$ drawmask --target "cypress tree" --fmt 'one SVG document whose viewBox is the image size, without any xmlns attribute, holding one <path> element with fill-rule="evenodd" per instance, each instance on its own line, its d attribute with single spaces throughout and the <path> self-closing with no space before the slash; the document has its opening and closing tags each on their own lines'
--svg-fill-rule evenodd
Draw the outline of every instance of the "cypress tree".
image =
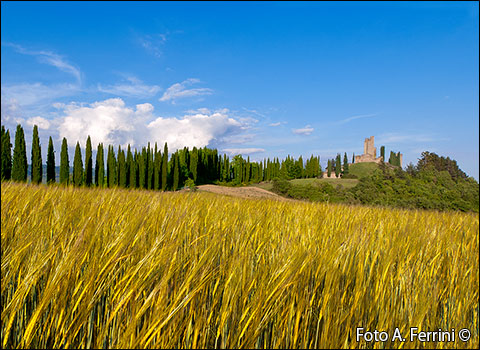
<svg viewBox="0 0 480 350">
<path fill-rule="evenodd" d="M 124 151 L 120 149 L 120 145 L 117 158 L 118 156 L 118 166 L 119 170 L 118 172 L 119 176 L 118 183 L 119 186 L 125 188 L 127 180 L 126 175 L 126 171 L 125 156 Z"/>
<path fill-rule="evenodd" d="M 129 143 L 127 147 L 127 152 L 125 161 L 126 179 L 126 187 L 128 188 L 130 187 L 131 173 L 131 159 L 132 155 L 130 145 Z"/>
<path fill-rule="evenodd" d="M 197 180 L 198 160 L 198 152 L 196 148 L 197 147 L 194 147 L 190 158 L 189 170 L 192 175 L 193 180 L 195 184 L 197 184 Z"/>
<path fill-rule="evenodd" d="M 104 158 L 103 143 L 99 143 L 97 147 L 97 151 L 95 169 L 95 182 L 96 186 L 98 186 L 103 187 L 104 183 Z"/>
<path fill-rule="evenodd" d="M 55 178 L 55 157 L 54 153 L 53 142 L 51 137 L 49 137 L 49 141 L 47 153 L 47 161 L 46 163 L 47 167 L 46 172 L 47 170 L 46 178 L 47 184 L 54 183 L 55 183 L 56 179 Z"/>
<path fill-rule="evenodd" d="M 85 185 L 87 186 L 91 186 L 92 184 L 92 172 L 93 168 L 92 153 L 92 148 L 91 139 L 89 135 L 87 138 L 86 146 L 85 167 Z"/>
<path fill-rule="evenodd" d="M 107 156 L 107 185 L 108 187 L 112 187 L 117 184 L 116 173 L 116 162 L 115 157 L 114 150 L 112 145 L 109 145 Z"/>
<path fill-rule="evenodd" d="M 344 156 L 343 165 L 343 174 L 347 174 L 349 173 L 349 169 L 347 153 L 345 152 Z"/>
<path fill-rule="evenodd" d="M 331 160 L 329 158 L 327 168 L 327 176 L 329 177 L 331 176 L 332 166 Z"/>
<path fill-rule="evenodd" d="M 42 167 L 41 148 L 38 133 L 38 129 L 37 125 L 34 125 L 33 132 L 32 144 L 31 161 L 31 183 L 38 184 L 42 182 L 42 173 L 43 171 Z"/>
<path fill-rule="evenodd" d="M 5 127 L 3 125 L 1 128 L 1 180 L 11 180 L 12 164 L 12 153 L 11 149 L 12 145 L 10 141 L 10 137 L 9 130 L 5 131 Z"/>
<path fill-rule="evenodd" d="M 352 163 L 352 164 L 355 163 L 355 155 L 353 152 Z"/>
<path fill-rule="evenodd" d="M 15 146 L 13 151 L 12 178 L 14 181 L 27 182 L 27 158 L 26 153 L 25 138 L 23 129 L 19 123 L 17 126 L 15 137 Z"/>
<path fill-rule="evenodd" d="M 341 170 L 341 158 L 340 154 L 337 154 L 335 166 L 335 171 L 336 177 L 339 177 Z"/>
<path fill-rule="evenodd" d="M 385 146 L 381 146 L 380 151 L 380 156 L 382 157 L 382 161 L 385 161 Z"/>
<path fill-rule="evenodd" d="M 153 154 L 153 189 L 156 190 L 158 189 L 160 179 L 159 176 L 158 157 L 158 151 L 157 142 L 155 142 L 155 146 Z"/>
<path fill-rule="evenodd" d="M 69 166 L 68 151 L 68 147 L 66 138 L 64 137 L 62 141 L 61 155 L 60 166 L 60 183 L 68 185 L 69 181 Z"/>
<path fill-rule="evenodd" d="M 179 161 L 178 150 L 172 157 L 174 162 L 173 179 L 173 191 L 175 191 L 178 189 L 179 181 Z"/>
<path fill-rule="evenodd" d="M 83 165 L 81 152 L 79 143 L 78 140 L 76 146 L 75 150 L 73 168 L 73 184 L 76 186 L 81 186 L 83 182 Z"/>
<path fill-rule="evenodd" d="M 144 189 L 146 188 L 146 168 L 145 164 L 146 160 L 146 149 L 144 146 L 141 153 L 139 153 L 138 157 L 138 161 L 139 181 L 139 188 Z"/>
<path fill-rule="evenodd" d="M 167 186 L 167 181 L 168 161 L 168 147 L 166 142 L 165 142 L 163 155 L 162 164 L 162 186 L 162 190 L 165 191 Z"/>
<path fill-rule="evenodd" d="M 128 184 L 129 188 L 135 188 L 136 186 L 136 164 L 132 153 L 130 147 L 129 147 L 127 151 L 127 159 L 129 175 Z"/>
</svg>

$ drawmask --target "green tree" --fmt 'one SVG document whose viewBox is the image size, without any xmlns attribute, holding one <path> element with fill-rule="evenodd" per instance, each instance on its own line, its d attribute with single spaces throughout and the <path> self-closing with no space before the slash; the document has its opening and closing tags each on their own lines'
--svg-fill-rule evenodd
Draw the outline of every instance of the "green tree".
<svg viewBox="0 0 480 350">
<path fill-rule="evenodd" d="M 81 151 L 80 146 L 78 140 L 76 146 L 75 150 L 73 168 L 73 184 L 76 186 L 81 186 L 83 183 L 83 165 Z"/>
<path fill-rule="evenodd" d="M 107 186 L 110 188 L 115 186 L 117 182 L 116 175 L 116 161 L 113 146 L 109 145 L 108 149 L 107 158 Z"/>
<path fill-rule="evenodd" d="M 352 162 L 353 165 L 355 162 L 355 153 L 353 153 Z"/>
<path fill-rule="evenodd" d="M 135 188 L 136 186 L 136 163 L 135 163 L 133 155 L 130 148 L 130 145 L 128 145 L 127 155 L 128 173 L 128 187 L 131 188 Z"/>
<path fill-rule="evenodd" d="M 347 154 L 345 151 L 343 162 L 343 174 L 348 174 L 349 172 L 349 167 Z"/>
<path fill-rule="evenodd" d="M 46 161 L 47 169 L 46 178 L 47 184 L 54 183 L 55 183 L 56 179 L 55 178 L 55 158 L 54 151 L 53 142 L 51 137 L 49 137 L 49 141 L 47 153 L 47 163 Z"/>
<path fill-rule="evenodd" d="M 142 151 L 139 155 L 138 159 L 139 183 L 139 188 L 144 189 L 146 188 L 146 162 L 147 154 L 145 146 L 144 148 L 143 146 Z"/>
<path fill-rule="evenodd" d="M 97 151 L 95 169 L 95 182 L 96 186 L 103 187 L 104 183 L 105 170 L 104 157 L 103 143 L 99 143 L 97 147 Z"/>
<path fill-rule="evenodd" d="M 33 132 L 32 144 L 31 163 L 31 183 L 38 184 L 42 182 L 42 175 L 43 171 L 42 166 L 41 149 L 40 142 L 38 134 L 38 129 L 37 125 L 34 125 Z"/>
<path fill-rule="evenodd" d="M 329 158 L 327 165 L 327 176 L 329 177 L 331 176 L 332 168 L 332 162 Z"/>
<path fill-rule="evenodd" d="M 10 180 L 12 171 L 12 150 L 11 152 L 12 145 L 10 141 L 10 135 L 9 130 L 5 131 L 5 128 L 2 124 L 1 131 L 1 180 Z"/>
<path fill-rule="evenodd" d="M 125 188 L 126 186 L 127 181 L 126 172 L 126 168 L 125 155 L 123 150 L 121 150 L 120 146 L 119 146 L 117 158 L 118 158 L 118 185 L 121 187 Z"/>
<path fill-rule="evenodd" d="M 26 153 L 25 138 L 23 129 L 20 124 L 17 127 L 15 137 L 15 146 L 13 152 L 12 177 L 13 181 L 26 182 L 27 180 L 27 158 Z"/>
<path fill-rule="evenodd" d="M 341 155 L 339 154 L 337 154 L 335 165 L 335 172 L 337 179 L 340 175 L 341 171 Z"/>
<path fill-rule="evenodd" d="M 198 152 L 195 146 L 192 151 L 190 159 L 189 170 L 192 175 L 193 180 L 195 184 L 197 184 L 197 180 L 198 160 Z"/>
<path fill-rule="evenodd" d="M 174 192 L 175 191 L 178 189 L 179 181 L 179 161 L 178 150 L 172 157 L 174 162 L 173 175 L 173 184 L 172 188 Z"/>
<path fill-rule="evenodd" d="M 91 139 L 89 135 L 87 138 L 86 146 L 85 167 L 85 185 L 87 186 L 91 186 L 92 184 L 92 173 L 93 169 L 92 152 L 92 148 Z"/>
<path fill-rule="evenodd" d="M 167 186 L 167 181 L 168 161 L 168 147 L 166 142 L 165 142 L 163 155 L 162 164 L 162 174 L 161 172 L 162 178 L 162 190 L 165 191 Z"/>
<path fill-rule="evenodd" d="M 380 151 L 380 155 L 382 158 L 384 162 L 385 160 L 385 146 L 381 146 Z"/>
<path fill-rule="evenodd" d="M 60 183 L 63 184 L 68 185 L 69 181 L 69 172 L 70 174 L 69 167 L 68 148 L 67 139 L 64 137 L 62 141 L 61 155 L 60 164 Z"/>
</svg>

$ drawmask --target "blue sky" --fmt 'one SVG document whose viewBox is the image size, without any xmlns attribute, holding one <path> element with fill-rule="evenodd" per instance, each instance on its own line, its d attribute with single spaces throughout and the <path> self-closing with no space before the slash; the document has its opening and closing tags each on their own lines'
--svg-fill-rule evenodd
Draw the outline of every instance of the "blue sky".
<svg viewBox="0 0 480 350">
<path fill-rule="evenodd" d="M 362 154 L 364 138 L 374 135 L 378 154 L 381 145 L 404 154 L 404 165 L 417 160 L 423 150 L 454 158 L 466 173 L 479 179 L 479 31 L 478 2 L 317 2 L 180 3 L 154 2 L 1 2 L 1 121 L 13 134 L 18 121 L 25 127 L 28 153 L 33 124 L 39 125 L 44 160 L 49 136 L 53 136 L 58 162 L 61 137 L 67 137 L 72 155 L 76 141 L 85 146 L 86 135 L 91 135 L 95 149 L 97 142 L 124 146 L 129 143 L 140 149 L 148 142 L 168 143 L 171 149 L 186 146 L 214 147 L 227 154 L 243 153 L 255 160 L 272 157 L 320 155 L 323 164 L 338 153 Z"/>
</svg>

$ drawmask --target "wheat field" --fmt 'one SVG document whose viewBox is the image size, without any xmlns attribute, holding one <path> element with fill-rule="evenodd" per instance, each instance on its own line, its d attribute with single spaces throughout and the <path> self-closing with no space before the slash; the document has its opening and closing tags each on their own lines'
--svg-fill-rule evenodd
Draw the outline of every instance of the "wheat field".
<svg viewBox="0 0 480 350">
<path fill-rule="evenodd" d="M 135 190 L 36 186 L 4 182 L 1 187 L 1 344 L 5 348 L 377 348 L 479 348 L 479 220 L 477 215 L 451 212 L 417 211 L 260 199 L 250 200 L 205 193 L 159 193 Z M 469 341 L 423 343 L 416 342 L 356 342 L 356 327 L 393 332 L 395 326 L 405 333 L 410 326 L 425 330 L 470 328 L 472 337 Z"/>
</svg>

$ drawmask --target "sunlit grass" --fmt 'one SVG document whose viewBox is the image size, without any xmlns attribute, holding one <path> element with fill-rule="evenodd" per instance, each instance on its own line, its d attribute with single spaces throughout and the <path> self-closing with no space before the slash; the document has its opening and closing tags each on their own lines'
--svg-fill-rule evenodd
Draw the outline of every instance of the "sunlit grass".
<svg viewBox="0 0 480 350">
<path fill-rule="evenodd" d="M 140 191 L 52 187 L 1 183 L 1 342 L 5 348 L 244 348 L 325 348 L 402 347 L 478 348 L 479 283 L 478 256 L 478 215 L 389 209 L 315 203 L 248 200 L 206 193 L 160 193 Z M 356 343 L 355 327 L 390 331 L 399 326 L 403 333 L 410 327 L 432 330 L 468 327 L 472 332 L 472 339 L 466 343 Z"/>
</svg>

